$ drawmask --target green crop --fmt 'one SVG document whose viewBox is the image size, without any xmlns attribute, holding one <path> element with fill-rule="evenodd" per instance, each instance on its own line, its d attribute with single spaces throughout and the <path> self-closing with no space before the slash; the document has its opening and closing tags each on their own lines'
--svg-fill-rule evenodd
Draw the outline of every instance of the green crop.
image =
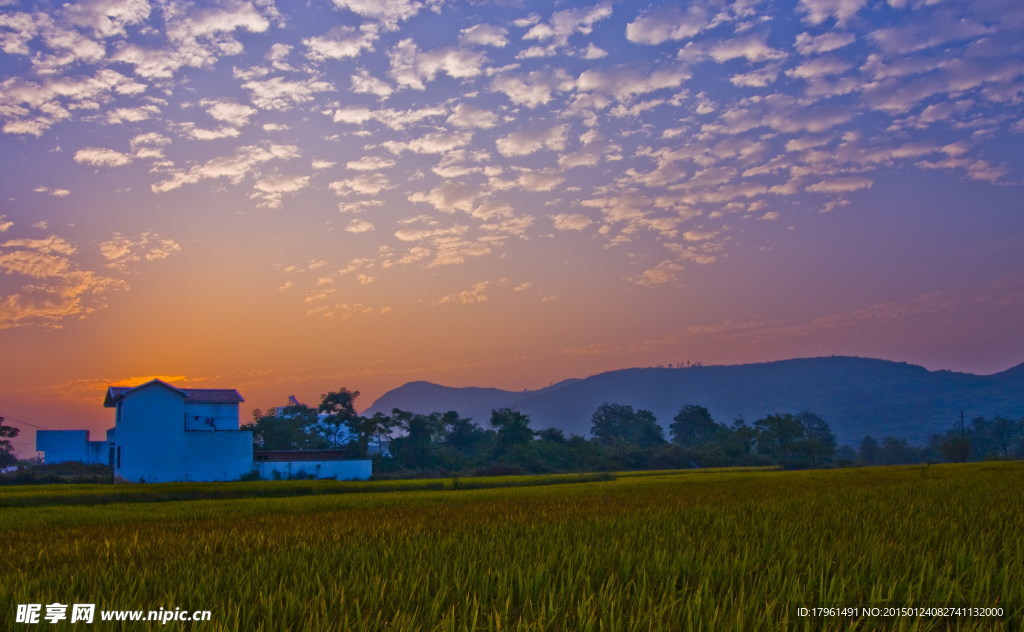
<svg viewBox="0 0 1024 632">
<path fill-rule="evenodd" d="M 39 629 L 352 630 L 978 630 L 1018 630 L 1024 616 L 1024 546 L 1018 532 L 1024 521 L 1024 463 L 984 464 L 791 472 L 771 471 L 671 472 L 596 482 L 466 490 L 445 480 L 445 488 L 351 494 L 313 492 L 309 495 L 80 505 L 55 503 L 53 493 L 45 505 L 0 509 L 0 630 Z M 98 610 L 180 608 L 213 611 L 210 623 L 66 624 L 29 626 L 13 623 L 17 603 L 95 603 Z M 1000 607 L 1003 617 L 799 617 L 798 607 Z"/>
</svg>

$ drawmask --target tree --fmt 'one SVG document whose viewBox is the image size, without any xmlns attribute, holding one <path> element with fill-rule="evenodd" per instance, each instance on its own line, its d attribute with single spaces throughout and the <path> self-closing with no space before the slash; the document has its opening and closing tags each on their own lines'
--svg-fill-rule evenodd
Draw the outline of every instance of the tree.
<svg viewBox="0 0 1024 632">
<path fill-rule="evenodd" d="M 498 457 L 504 456 L 515 446 L 528 443 L 533 439 L 534 433 L 529 427 L 530 420 L 529 416 L 509 408 L 503 408 L 492 411 L 490 425 L 497 431 L 495 450 Z"/>
<path fill-rule="evenodd" d="M 611 446 L 623 443 L 628 443 L 643 447 L 648 447 L 664 443 L 663 431 L 650 411 L 644 410 L 634 411 L 631 405 L 605 403 L 598 407 L 592 417 L 591 434 L 599 445 Z"/>
<path fill-rule="evenodd" d="M 861 464 L 869 466 L 878 464 L 879 460 L 879 453 L 880 447 L 878 442 L 870 435 L 866 435 L 860 443 L 858 451 L 859 460 Z"/>
<path fill-rule="evenodd" d="M 732 427 L 728 429 L 728 433 L 724 442 L 727 454 L 734 457 L 745 457 L 749 455 L 753 452 L 757 437 L 757 431 L 746 423 L 746 421 L 741 415 L 733 420 Z"/>
<path fill-rule="evenodd" d="M 566 444 L 566 438 L 563 430 L 553 427 L 548 427 L 537 431 L 535 434 L 538 439 L 542 441 L 560 444 Z"/>
<path fill-rule="evenodd" d="M 797 415 L 777 413 L 755 421 L 754 427 L 757 431 L 757 452 L 787 467 L 811 467 L 823 465 L 833 458 L 837 449 L 837 443 L 835 437 L 824 420 L 814 413 L 803 412 Z"/>
<path fill-rule="evenodd" d="M 705 407 L 697 405 L 684 405 L 669 426 L 671 441 L 686 448 L 692 448 L 704 443 L 720 438 L 722 427 L 716 423 L 709 412 Z"/>
<path fill-rule="evenodd" d="M 339 391 L 334 391 L 321 395 L 321 402 L 317 409 L 318 413 L 324 416 L 319 418 L 319 425 L 326 430 L 332 448 L 337 448 L 347 444 L 360 456 L 365 456 L 370 439 L 374 436 L 374 427 L 367 419 L 358 415 L 354 405 L 356 398 L 360 395 L 359 391 L 350 391 L 343 386 Z"/>
<path fill-rule="evenodd" d="M 17 460 L 11 439 L 18 436 L 20 429 L 16 427 L 4 425 L 5 418 L 0 415 L 0 469 L 8 467 L 16 463 Z"/>
<path fill-rule="evenodd" d="M 314 426 L 318 423 L 316 410 L 301 404 L 297 404 L 269 410 L 266 414 L 258 408 L 253 411 L 253 422 L 240 426 L 242 430 L 252 431 L 255 445 L 263 449 L 273 450 L 315 449 L 328 447 L 329 439 L 316 435 Z"/>
<path fill-rule="evenodd" d="M 373 438 L 377 440 L 378 454 L 383 455 L 389 453 L 389 446 L 392 432 L 396 427 L 396 423 L 391 417 L 379 411 L 367 420 L 367 426 Z"/>
<path fill-rule="evenodd" d="M 886 436 L 879 445 L 879 457 L 878 462 L 883 465 L 906 464 L 917 463 L 920 459 L 920 451 L 910 445 L 906 439 L 898 439 L 891 436 Z"/>
<path fill-rule="evenodd" d="M 391 450 L 397 462 L 403 467 L 410 469 L 419 469 L 435 467 L 438 463 L 437 446 L 443 436 L 443 426 L 441 415 L 437 413 L 426 415 L 393 408 L 392 417 L 395 427 L 405 432 L 404 436 L 394 438 L 391 442 Z"/>
<path fill-rule="evenodd" d="M 795 447 L 807 465 L 817 467 L 830 462 L 837 452 L 837 441 L 826 421 L 816 414 L 808 411 L 804 411 L 796 415 L 797 420 L 802 426 L 803 432 Z"/>
<path fill-rule="evenodd" d="M 758 454 L 764 455 L 779 463 L 788 464 L 794 460 L 793 444 L 802 436 L 803 428 L 799 421 L 791 414 L 776 413 L 754 421 L 754 428 L 757 432 L 756 449 Z"/>
</svg>

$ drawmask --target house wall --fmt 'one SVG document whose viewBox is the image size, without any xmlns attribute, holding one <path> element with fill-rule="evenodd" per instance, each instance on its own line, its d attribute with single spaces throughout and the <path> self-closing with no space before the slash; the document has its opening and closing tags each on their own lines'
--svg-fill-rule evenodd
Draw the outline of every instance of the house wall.
<svg viewBox="0 0 1024 632">
<path fill-rule="evenodd" d="M 368 480 L 372 474 L 372 460 L 319 461 L 271 461 L 251 462 L 251 467 L 265 479 L 303 477 L 311 475 L 315 478 L 322 479 L 351 480 Z M 275 470 L 279 475 L 274 475 Z"/>
<path fill-rule="evenodd" d="M 118 408 L 118 423 L 116 428 L 115 475 L 124 480 L 134 482 L 219 481 L 237 480 L 252 470 L 252 433 L 238 430 L 237 404 L 185 403 L 185 395 L 157 384 L 130 391 L 123 397 Z M 207 418 L 216 419 L 214 426 L 204 422 Z M 191 424 L 195 417 L 200 417 L 200 424 Z"/>
<path fill-rule="evenodd" d="M 219 402 L 185 402 L 185 429 L 190 430 L 202 431 L 223 430 L 239 430 L 239 415 L 237 403 Z"/>
<path fill-rule="evenodd" d="M 44 453 L 44 462 L 49 464 L 72 461 L 78 461 L 84 463 L 94 463 L 90 458 L 88 449 L 89 441 L 89 430 L 62 430 L 58 431 L 46 430 L 36 430 L 36 450 Z"/>
<path fill-rule="evenodd" d="M 252 469 L 253 449 L 253 434 L 249 431 L 232 430 L 234 431 L 197 432 L 185 432 L 186 443 L 185 452 L 181 459 L 181 476 L 174 480 L 213 481 L 232 481 L 250 473 Z"/>
<path fill-rule="evenodd" d="M 136 389 L 122 398 L 118 405 L 115 457 L 115 476 L 130 482 L 161 482 L 179 480 L 182 473 L 181 461 L 185 450 L 184 411 L 184 395 L 155 384 Z"/>
</svg>

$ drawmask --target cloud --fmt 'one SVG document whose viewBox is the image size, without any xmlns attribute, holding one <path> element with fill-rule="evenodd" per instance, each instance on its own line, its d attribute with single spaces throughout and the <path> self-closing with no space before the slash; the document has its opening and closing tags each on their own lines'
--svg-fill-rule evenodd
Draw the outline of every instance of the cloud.
<svg viewBox="0 0 1024 632">
<path fill-rule="evenodd" d="M 346 26 L 339 26 L 335 27 L 325 35 L 308 38 L 301 42 L 309 49 L 305 57 L 315 62 L 322 62 L 326 60 L 337 60 L 357 57 L 365 51 L 372 51 L 374 44 L 378 38 L 378 30 L 374 24 L 365 24 L 358 28 Z"/>
<path fill-rule="evenodd" d="M 495 126 L 498 118 L 493 112 L 460 102 L 454 109 L 446 122 L 460 128 L 478 128 L 487 129 Z"/>
<path fill-rule="evenodd" d="M 841 193 L 850 192 L 871 187 L 873 183 L 871 179 L 863 177 L 846 177 L 828 180 L 824 180 L 807 186 L 805 190 L 812 192 L 829 193 Z"/>
<path fill-rule="evenodd" d="M 708 56 L 720 63 L 734 59 L 742 58 L 750 62 L 758 62 L 768 60 L 778 59 L 785 56 L 784 52 L 772 48 L 766 44 L 763 37 L 755 34 L 751 34 L 744 37 L 718 42 L 709 46 L 707 50 Z"/>
<path fill-rule="evenodd" d="M 418 90 L 425 90 L 425 81 L 432 81 L 441 72 L 457 79 L 465 79 L 475 77 L 483 73 L 487 58 L 483 53 L 472 49 L 456 47 L 448 47 L 430 51 L 420 51 L 412 39 L 404 39 L 388 52 L 391 66 L 390 74 L 400 86 Z"/>
<path fill-rule="evenodd" d="M 348 232 L 355 234 L 363 234 L 374 230 L 374 225 L 367 221 L 359 219 L 353 219 L 345 229 Z"/>
<path fill-rule="evenodd" d="M 359 171 L 373 171 L 393 167 L 396 161 L 390 159 L 373 156 L 365 156 L 356 160 L 349 161 L 345 164 L 348 169 Z"/>
<path fill-rule="evenodd" d="M 202 102 L 208 114 L 217 121 L 224 122 L 236 127 L 242 127 L 248 124 L 250 119 L 258 110 L 247 105 L 228 100 L 221 100 L 209 99 Z"/>
<path fill-rule="evenodd" d="M 134 238 L 130 238 L 119 233 L 115 233 L 112 238 L 101 243 L 99 247 L 101 254 L 107 263 L 107 267 L 115 270 L 126 271 L 130 264 L 145 261 L 155 261 L 164 259 L 181 250 L 181 246 L 172 239 L 161 238 L 158 234 L 152 231 L 147 231 Z"/>
<path fill-rule="evenodd" d="M 100 69 L 90 76 L 48 78 L 38 83 L 15 77 L 11 77 L 0 82 L 0 116 L 6 121 L 2 130 L 9 134 L 40 136 L 55 124 L 72 119 L 79 110 L 86 111 L 95 110 L 99 104 L 107 103 L 119 96 L 134 96 L 146 91 L 147 87 L 113 70 Z"/>
<path fill-rule="evenodd" d="M 844 73 L 852 67 L 851 64 L 836 57 L 818 57 L 800 64 L 787 71 L 786 75 L 792 77 L 808 79 Z"/>
<path fill-rule="evenodd" d="M 514 104 L 534 108 L 546 104 L 551 101 L 555 93 L 571 90 L 574 85 L 573 81 L 563 69 L 552 71 L 537 70 L 521 75 L 500 75 L 492 81 L 491 87 L 494 91 L 505 94 Z"/>
<path fill-rule="evenodd" d="M 394 90 L 391 85 L 384 81 L 370 75 L 368 71 L 363 69 L 351 77 L 351 84 L 352 92 L 359 94 L 372 94 L 383 99 L 393 94 Z"/>
<path fill-rule="evenodd" d="M 586 92 L 600 92 L 609 94 L 621 100 L 662 89 L 678 87 L 691 76 L 689 70 L 684 67 L 663 68 L 648 72 L 628 67 L 622 67 L 610 70 L 589 70 L 582 72 L 576 82 L 577 89 Z"/>
<path fill-rule="evenodd" d="M 562 213 L 551 216 L 555 230 L 564 231 L 581 231 L 593 224 L 593 220 L 585 215 L 577 213 Z"/>
<path fill-rule="evenodd" d="M 463 182 L 455 181 L 447 181 L 426 193 L 414 193 L 407 198 L 413 202 L 429 203 L 441 212 L 450 213 L 457 211 L 471 212 L 473 208 L 474 203 L 479 194 L 479 187 L 475 187 Z"/>
<path fill-rule="evenodd" d="M 275 174 L 260 178 L 254 184 L 254 192 L 250 197 L 261 201 L 259 205 L 274 208 L 281 208 L 283 194 L 296 192 L 306 188 L 309 184 L 310 176 L 296 175 Z"/>
<path fill-rule="evenodd" d="M 157 132 L 149 132 L 134 136 L 130 141 L 130 145 L 134 151 L 141 146 L 158 147 L 171 144 L 171 139 Z"/>
<path fill-rule="evenodd" d="M 532 171 L 523 173 L 518 177 L 517 182 L 520 187 L 528 191 L 537 192 L 542 192 L 551 191 L 564 182 L 565 178 L 558 173 L 547 171 Z"/>
<path fill-rule="evenodd" d="M 21 285 L 14 293 L 0 296 L 0 330 L 24 327 L 60 328 L 64 320 L 84 318 L 104 306 L 103 301 L 110 292 L 128 288 L 124 281 L 82 269 L 71 257 L 77 253 L 77 248 L 70 242 L 58 236 L 52 235 L 44 239 L 15 239 L 0 244 L 0 270 L 7 275 L 26 277 L 30 280 Z"/>
<path fill-rule="evenodd" d="M 280 77 L 274 77 L 264 80 L 250 80 L 241 85 L 250 92 L 253 104 L 261 109 L 283 111 L 290 110 L 296 106 L 312 101 L 317 93 L 332 91 L 334 87 L 330 83 L 311 79 L 300 81 L 287 80 Z"/>
<path fill-rule="evenodd" d="M 360 16 L 376 20 L 384 27 L 389 30 L 395 30 L 400 22 L 407 20 L 415 15 L 425 6 L 433 3 L 414 0 L 333 0 L 334 5 L 339 8 L 348 10 Z"/>
<path fill-rule="evenodd" d="M 696 4 L 691 4 L 684 13 L 679 6 L 672 5 L 644 13 L 635 20 L 627 24 L 626 33 L 627 39 L 633 43 L 651 45 L 657 45 L 670 40 L 679 40 L 691 38 L 708 26 L 708 16 L 705 8 Z"/>
<path fill-rule="evenodd" d="M 460 43 L 491 46 L 501 48 L 505 47 L 509 43 L 507 37 L 507 28 L 484 24 L 478 24 L 471 27 L 461 29 L 459 39 Z"/>
<path fill-rule="evenodd" d="M 604 2 L 592 7 L 583 7 L 558 11 L 552 14 L 548 22 L 540 22 L 532 26 L 523 36 L 523 40 L 536 40 L 544 42 L 549 42 L 557 46 L 563 46 L 567 44 L 570 37 L 575 34 L 588 34 L 592 31 L 594 23 L 612 16 L 611 3 Z"/>
<path fill-rule="evenodd" d="M 495 143 L 498 150 L 502 155 L 508 157 L 528 155 L 546 149 L 560 151 L 565 147 L 568 125 L 559 123 L 535 125 L 523 130 L 511 133 L 503 137 L 498 138 Z"/>
<path fill-rule="evenodd" d="M 181 126 L 184 134 L 187 138 L 203 141 L 216 140 L 227 138 L 235 138 L 241 135 L 241 132 L 236 128 L 224 126 L 214 129 L 199 128 L 190 123 L 186 123 Z"/>
<path fill-rule="evenodd" d="M 131 155 L 125 154 L 112 149 L 91 147 L 87 147 L 77 151 L 74 156 L 74 160 L 81 164 L 103 167 L 122 166 L 130 164 L 133 160 Z"/>
<path fill-rule="evenodd" d="M 820 25 L 833 17 L 836 21 L 836 25 L 842 27 L 865 6 L 867 0 L 799 0 L 797 10 L 806 15 L 805 21 L 813 25 Z"/>
<path fill-rule="evenodd" d="M 473 284 L 469 289 L 439 298 L 433 304 L 460 304 L 464 305 L 484 303 L 489 299 L 486 292 L 490 284 L 490 281 L 481 281 Z"/>
<path fill-rule="evenodd" d="M 378 173 L 360 173 L 352 178 L 339 181 L 331 182 L 329 188 L 337 194 L 343 196 L 352 193 L 370 195 L 374 195 L 390 187 L 391 185 L 388 179 L 384 174 Z"/>
<path fill-rule="evenodd" d="M 143 23 L 150 15 L 151 8 L 148 0 L 83 0 L 74 4 L 67 4 L 62 7 L 62 16 L 72 25 L 89 29 L 98 37 L 107 38 L 126 35 L 126 28 Z"/>
<path fill-rule="evenodd" d="M 408 151 L 421 154 L 436 154 L 445 153 L 469 143 L 472 136 L 470 132 L 450 132 L 443 129 L 408 141 L 386 141 L 381 145 L 396 155 Z"/>
<path fill-rule="evenodd" d="M 664 260 L 655 266 L 630 279 L 634 285 L 645 287 L 651 287 L 675 282 L 683 268 L 682 266 L 675 262 L 670 260 Z"/>
<path fill-rule="evenodd" d="M 157 193 L 168 192 L 187 184 L 191 184 L 207 179 L 217 179 L 224 178 L 235 184 L 239 183 L 259 165 L 276 160 L 288 160 L 296 158 L 301 154 L 296 146 L 271 143 L 265 143 L 261 145 L 249 145 L 240 147 L 230 154 L 212 159 L 201 165 L 193 167 L 187 171 L 174 171 L 164 180 L 155 184 L 150 188 Z"/>
<path fill-rule="evenodd" d="M 798 34 L 795 40 L 795 48 L 802 55 L 808 55 L 825 53 L 840 49 L 856 41 L 856 37 L 850 33 L 833 31 L 829 31 L 817 36 L 813 36 L 808 33 L 802 33 Z"/>
</svg>

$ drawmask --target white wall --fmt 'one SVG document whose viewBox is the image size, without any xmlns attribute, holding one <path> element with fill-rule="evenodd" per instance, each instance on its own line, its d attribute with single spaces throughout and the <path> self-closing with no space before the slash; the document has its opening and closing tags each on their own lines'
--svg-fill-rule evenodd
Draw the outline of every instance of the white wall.
<svg viewBox="0 0 1024 632">
<path fill-rule="evenodd" d="M 275 479 L 274 470 L 278 472 L 280 478 L 284 479 L 312 474 L 315 478 L 324 479 L 351 480 L 368 480 L 372 474 L 372 460 L 345 460 L 343 461 L 293 461 L 289 462 L 273 461 L 263 461 L 251 463 L 253 469 L 257 471 L 262 478 L 270 480 Z"/>
<path fill-rule="evenodd" d="M 198 432 L 187 432 L 185 452 L 181 460 L 182 475 L 177 480 L 212 481 L 232 481 L 250 473 L 252 469 L 253 451 L 253 434 L 249 431 L 232 431 Z"/>
<path fill-rule="evenodd" d="M 237 430 L 239 426 L 239 415 L 237 403 L 187 402 L 185 406 L 185 427 L 189 430 L 207 431 L 218 430 Z"/>
<path fill-rule="evenodd" d="M 88 448 L 89 430 L 63 430 L 59 431 L 43 430 L 36 430 L 36 450 L 44 453 L 44 462 L 49 464 L 70 461 L 89 462 Z"/>
<path fill-rule="evenodd" d="M 181 474 L 181 460 L 185 450 L 184 413 L 184 395 L 156 383 L 131 391 L 120 402 L 116 431 L 115 476 L 130 482 L 162 482 L 178 480 Z"/>
</svg>

